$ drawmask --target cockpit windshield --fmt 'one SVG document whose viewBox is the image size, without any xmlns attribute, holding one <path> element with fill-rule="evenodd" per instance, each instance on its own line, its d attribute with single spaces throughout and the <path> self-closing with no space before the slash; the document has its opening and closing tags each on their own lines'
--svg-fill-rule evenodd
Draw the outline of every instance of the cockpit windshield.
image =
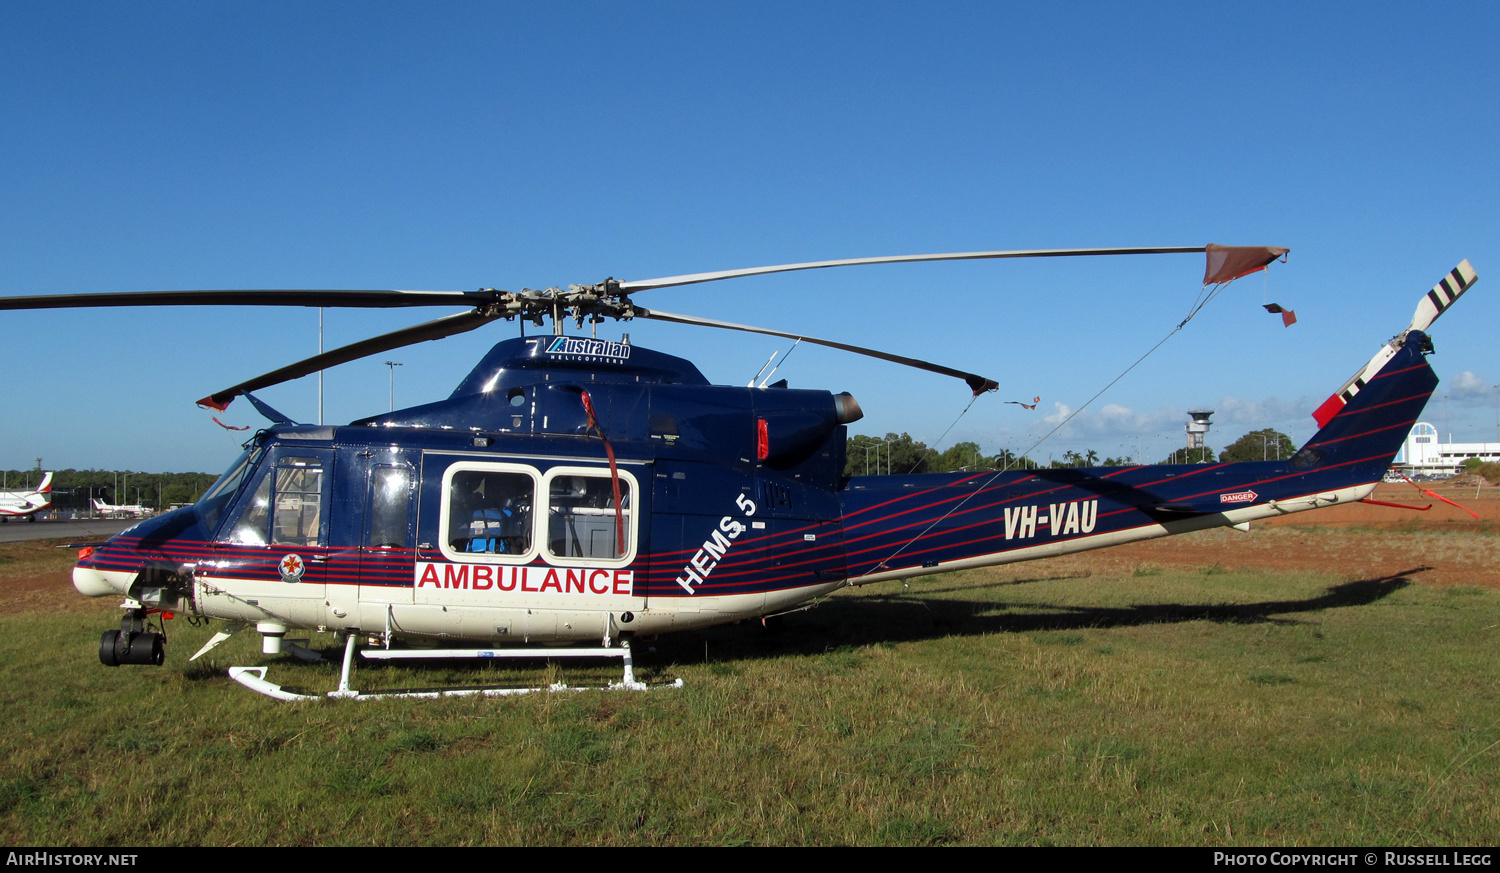
<svg viewBox="0 0 1500 873">
<path fill-rule="evenodd" d="M 258 446 L 245 451 L 200 499 L 196 505 L 202 526 L 207 532 L 215 531 L 223 513 L 239 489 L 245 478 L 255 467 L 261 453 Z"/>
</svg>

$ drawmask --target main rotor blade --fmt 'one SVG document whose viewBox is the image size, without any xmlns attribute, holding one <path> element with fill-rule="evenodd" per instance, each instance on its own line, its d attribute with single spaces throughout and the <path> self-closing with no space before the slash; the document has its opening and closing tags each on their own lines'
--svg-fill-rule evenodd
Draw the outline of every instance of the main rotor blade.
<svg viewBox="0 0 1500 873">
<path fill-rule="evenodd" d="M 744 325 L 700 317 L 637 308 L 636 317 L 679 323 L 743 331 L 804 341 L 871 357 L 964 380 L 976 396 L 985 391 L 995 390 L 999 386 L 996 381 L 974 374 L 920 360 L 840 342 L 821 339 L 802 334 Z"/>
<path fill-rule="evenodd" d="M 707 282 L 753 275 L 856 265 L 938 261 L 1015 258 L 1190 253 L 1206 251 L 1206 246 L 1188 247 L 1142 247 L 994 251 L 858 258 L 778 265 L 682 275 L 654 279 L 617 282 L 618 288 L 627 295 L 637 291 Z"/>
<path fill-rule="evenodd" d="M 222 410 L 238 395 L 305 376 L 330 367 L 371 355 L 429 340 L 435 340 L 473 330 L 500 316 L 477 309 L 445 317 L 364 340 L 308 358 L 215 393 L 196 402 L 200 405 Z"/>
<path fill-rule="evenodd" d="M 283 290 L 249 289 L 245 290 L 198 290 L 123 292 L 34 296 L 0 297 L 0 310 L 179 305 L 239 305 L 380 308 L 422 306 L 471 306 L 492 298 L 481 292 L 394 290 Z"/>
</svg>

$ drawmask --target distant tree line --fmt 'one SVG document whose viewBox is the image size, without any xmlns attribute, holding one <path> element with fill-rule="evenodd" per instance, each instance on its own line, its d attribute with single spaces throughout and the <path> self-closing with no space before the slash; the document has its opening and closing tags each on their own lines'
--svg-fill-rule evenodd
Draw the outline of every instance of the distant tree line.
<svg viewBox="0 0 1500 873">
<path fill-rule="evenodd" d="M 1269 428 L 1248 433 L 1227 447 L 1219 456 L 1219 462 L 1226 463 L 1247 461 L 1280 460 L 1290 458 L 1297 450 L 1290 437 L 1283 433 Z"/>
<path fill-rule="evenodd" d="M 845 476 L 954 472 L 969 469 L 1021 469 L 1131 466 L 1137 462 L 1129 458 L 1103 457 L 1095 450 L 1065 451 L 1060 458 L 1041 463 L 1029 458 L 1019 458 L 1008 449 L 987 456 L 975 442 L 961 442 L 939 453 L 906 434 L 888 433 L 884 438 L 857 434 L 847 440 Z M 1287 435 L 1270 428 L 1247 433 L 1217 454 L 1211 447 L 1178 449 L 1157 464 L 1233 463 L 1242 461 L 1283 460 L 1295 453 L 1296 447 Z"/>
<path fill-rule="evenodd" d="M 1298 450 L 1289 436 L 1276 430 L 1267 428 L 1245 434 L 1222 451 L 1217 453 L 1210 447 L 1176 450 L 1158 464 L 1168 464 L 1233 463 L 1241 462 L 1286 460 Z"/>
<path fill-rule="evenodd" d="M 65 469 L 55 471 L 52 487 L 53 495 L 52 508 L 60 510 L 86 509 L 91 506 L 91 497 L 119 505 L 139 504 L 158 511 L 176 504 L 195 502 L 217 478 L 217 474 L 199 473 L 155 473 Z M 35 470 L 17 471 L 0 471 L 5 490 L 33 489 L 39 484 L 43 474 Z"/>
<path fill-rule="evenodd" d="M 1089 450 L 1082 453 L 1070 450 L 1048 464 L 1017 456 L 1007 448 L 996 454 L 985 454 L 977 443 L 968 441 L 959 443 L 939 453 L 906 434 L 888 433 L 884 438 L 864 435 L 855 435 L 847 440 L 845 475 L 905 475 L 917 473 L 936 473 L 978 469 L 992 469 L 1031 470 L 1046 467 L 1057 468 L 1099 466 L 1126 466 L 1134 463 L 1127 458 L 1101 457 L 1097 451 Z"/>
</svg>

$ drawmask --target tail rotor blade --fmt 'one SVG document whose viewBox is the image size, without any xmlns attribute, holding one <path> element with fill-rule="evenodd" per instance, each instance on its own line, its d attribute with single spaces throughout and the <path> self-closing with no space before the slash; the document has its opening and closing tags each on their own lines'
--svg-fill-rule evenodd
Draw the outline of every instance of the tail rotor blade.
<svg viewBox="0 0 1500 873">
<path fill-rule="evenodd" d="M 1411 326 L 1383 346 L 1368 363 L 1312 413 L 1320 428 L 1325 426 L 1398 351 L 1411 331 L 1424 331 L 1455 301 L 1477 281 L 1477 274 L 1466 258 L 1419 301 Z"/>
<path fill-rule="evenodd" d="M 1429 326 L 1470 287 L 1477 281 L 1477 274 L 1469 261 L 1465 259 L 1429 291 L 1419 303 L 1413 317 L 1411 324 L 1403 334 L 1415 330 L 1426 332 Z"/>
</svg>

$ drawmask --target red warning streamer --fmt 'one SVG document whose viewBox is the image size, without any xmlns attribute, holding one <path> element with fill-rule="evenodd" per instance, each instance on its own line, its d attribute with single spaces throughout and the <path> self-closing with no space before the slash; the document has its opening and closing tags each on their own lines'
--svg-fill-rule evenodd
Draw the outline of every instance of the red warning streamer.
<svg viewBox="0 0 1500 873">
<path fill-rule="evenodd" d="M 1454 501 L 1422 487 L 1403 475 L 1402 478 L 1423 493 L 1429 496 L 1442 501 L 1463 510 L 1471 515 L 1477 520 L 1481 520 L 1481 517 L 1475 512 Z"/>
<path fill-rule="evenodd" d="M 1406 509 L 1417 511 L 1427 511 L 1431 509 L 1431 504 L 1424 506 L 1417 506 L 1364 498 L 1359 502 L 1375 505 Z"/>
<path fill-rule="evenodd" d="M 580 390 L 583 407 L 587 417 L 589 429 L 596 433 L 603 442 L 609 463 L 611 475 L 617 532 L 617 551 L 620 556 L 625 556 L 626 546 L 623 521 L 620 483 L 615 456 L 612 447 L 599 424 L 589 395 L 586 390 Z"/>
</svg>

